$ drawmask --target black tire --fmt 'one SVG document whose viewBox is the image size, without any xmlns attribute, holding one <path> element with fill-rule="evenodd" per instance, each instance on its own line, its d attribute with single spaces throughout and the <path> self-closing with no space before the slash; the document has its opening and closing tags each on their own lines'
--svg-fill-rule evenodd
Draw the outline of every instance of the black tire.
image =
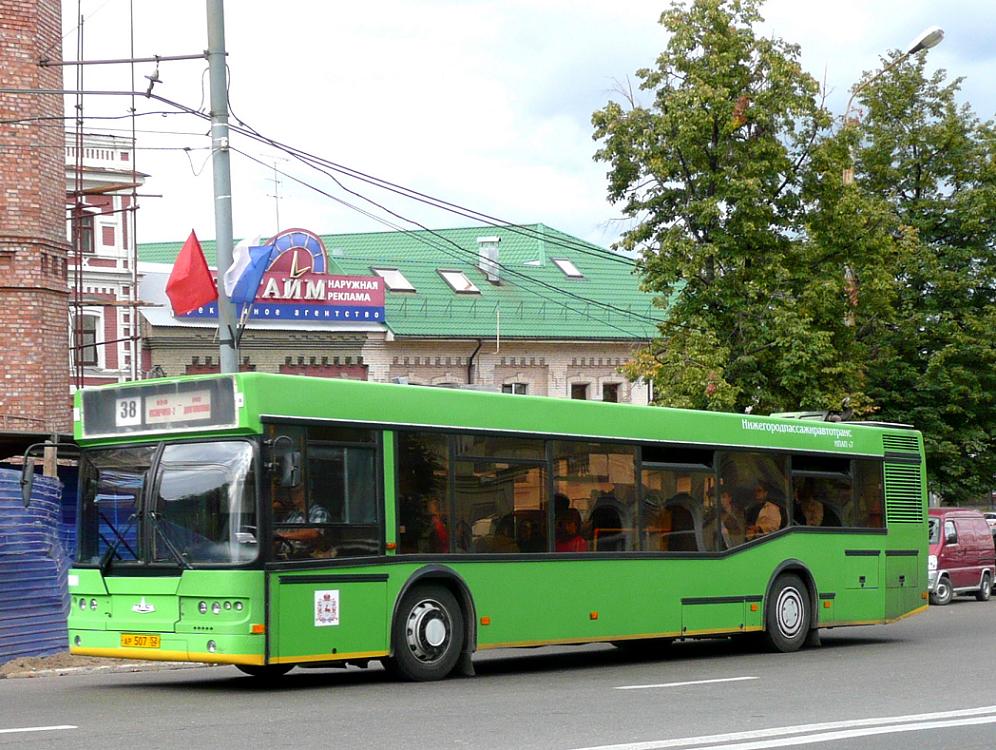
<svg viewBox="0 0 996 750">
<path fill-rule="evenodd" d="M 942 606 L 949 604 L 952 600 L 954 593 L 950 581 L 945 575 L 938 579 L 934 592 L 930 594 L 930 603 L 935 605 Z"/>
<path fill-rule="evenodd" d="M 248 675 L 259 679 L 268 680 L 280 678 L 291 670 L 295 666 L 290 664 L 272 664 L 268 665 L 235 665 L 237 669 Z"/>
<path fill-rule="evenodd" d="M 785 574 L 777 578 L 769 594 L 765 611 L 765 640 L 770 649 L 785 653 L 797 651 L 804 644 L 809 633 L 812 616 L 808 589 L 799 577 L 793 574 Z"/>
<path fill-rule="evenodd" d="M 439 585 L 419 585 L 408 591 L 401 600 L 392 629 L 393 656 L 386 665 L 389 671 L 401 678 L 411 681 L 431 681 L 445 678 L 457 664 L 464 642 L 464 617 L 456 599 L 449 590 Z"/>
<path fill-rule="evenodd" d="M 992 582 L 989 572 L 984 573 L 980 589 L 975 595 L 977 600 L 983 602 L 990 600 L 992 592 Z"/>
</svg>

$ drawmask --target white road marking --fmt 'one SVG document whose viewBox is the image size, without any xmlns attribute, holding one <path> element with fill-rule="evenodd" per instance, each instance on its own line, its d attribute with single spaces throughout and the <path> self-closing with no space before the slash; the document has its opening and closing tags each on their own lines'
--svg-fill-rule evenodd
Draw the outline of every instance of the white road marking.
<svg viewBox="0 0 996 750">
<path fill-rule="evenodd" d="M 74 725 L 52 725 L 54 726 L 30 727 L 0 729 L 0 734 L 14 733 L 35 732 L 45 731 L 66 730 L 79 728 Z"/>
<path fill-rule="evenodd" d="M 780 727 L 757 730 L 672 739 L 583 747 L 575 750 L 663 750 L 669 748 L 697 748 L 701 750 L 752 750 L 841 740 L 870 735 L 928 730 L 948 727 L 996 723 L 996 705 L 976 708 L 908 715 L 849 720 Z"/>
<path fill-rule="evenodd" d="M 619 690 L 629 690 L 676 687 L 694 685 L 746 681 L 760 679 L 756 676 L 742 676 L 742 677 L 707 679 L 703 680 L 641 685 L 636 685 L 620 686 L 613 688 Z"/>
</svg>

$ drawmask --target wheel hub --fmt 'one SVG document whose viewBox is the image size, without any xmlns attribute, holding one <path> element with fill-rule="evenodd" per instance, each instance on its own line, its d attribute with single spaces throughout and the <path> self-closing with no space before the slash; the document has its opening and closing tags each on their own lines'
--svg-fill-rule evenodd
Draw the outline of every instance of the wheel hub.
<svg viewBox="0 0 996 750">
<path fill-rule="evenodd" d="M 787 637 L 792 638 L 798 634 L 803 624 L 803 604 L 798 591 L 793 588 L 786 588 L 779 595 L 776 608 L 778 629 Z"/>
<path fill-rule="evenodd" d="M 410 611 L 406 624 L 406 640 L 408 648 L 417 659 L 427 663 L 434 662 L 443 656 L 450 641 L 450 623 L 448 615 L 439 603 L 433 600 L 424 600 L 417 603 Z"/>
</svg>

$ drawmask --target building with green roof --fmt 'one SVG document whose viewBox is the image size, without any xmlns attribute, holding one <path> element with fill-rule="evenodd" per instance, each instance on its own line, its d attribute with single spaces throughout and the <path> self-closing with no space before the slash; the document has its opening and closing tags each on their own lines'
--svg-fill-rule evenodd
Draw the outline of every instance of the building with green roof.
<svg viewBox="0 0 996 750">
<path fill-rule="evenodd" d="M 629 384 L 618 369 L 653 336 L 663 313 L 650 294 L 641 290 L 632 260 L 541 224 L 430 230 L 322 235 L 330 274 L 357 277 L 382 277 L 385 288 L 382 320 L 250 320 L 239 344 L 244 368 L 387 381 L 398 378 L 425 384 L 466 384 L 534 395 L 569 396 L 646 403 L 646 389 Z M 183 242 L 140 244 L 141 299 L 157 304 L 143 309 L 149 366 L 157 365 L 167 373 L 207 372 L 217 368 L 214 320 L 173 317 L 164 293 L 165 281 Z M 214 266 L 214 242 L 201 243 L 209 266 Z"/>
</svg>

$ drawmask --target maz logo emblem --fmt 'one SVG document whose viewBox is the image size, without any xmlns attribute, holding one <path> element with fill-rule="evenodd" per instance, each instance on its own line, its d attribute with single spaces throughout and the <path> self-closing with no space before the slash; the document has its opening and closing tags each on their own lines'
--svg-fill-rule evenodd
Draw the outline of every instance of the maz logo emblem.
<svg viewBox="0 0 996 750">
<path fill-rule="evenodd" d="M 132 606 L 132 611 L 139 613 L 150 613 L 156 611 L 155 606 L 146 602 L 144 596 L 139 603 Z"/>
</svg>

